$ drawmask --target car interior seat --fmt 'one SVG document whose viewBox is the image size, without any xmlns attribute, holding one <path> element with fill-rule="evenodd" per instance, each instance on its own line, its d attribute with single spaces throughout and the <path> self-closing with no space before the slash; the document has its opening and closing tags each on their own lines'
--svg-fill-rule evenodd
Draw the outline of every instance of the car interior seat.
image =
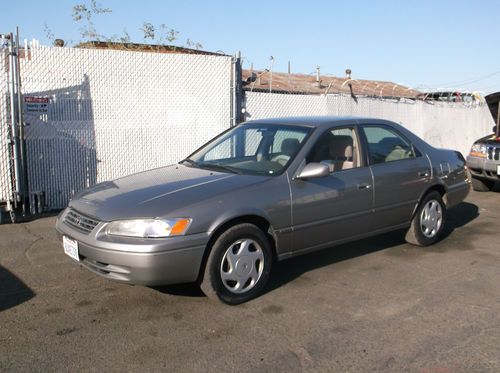
<svg viewBox="0 0 500 373">
<path fill-rule="evenodd" d="M 287 154 L 285 155 L 293 156 L 298 151 L 300 147 L 300 143 L 298 139 L 292 138 L 288 138 L 283 140 L 282 145 L 282 153 Z"/>
<path fill-rule="evenodd" d="M 408 158 L 412 156 L 412 152 L 410 148 L 399 139 L 395 138 L 386 138 L 379 142 L 382 149 L 391 149 L 385 158 L 384 162 L 387 162 L 404 159 Z"/>
<path fill-rule="evenodd" d="M 281 147 L 281 153 L 276 156 L 271 160 L 279 163 L 284 166 L 288 161 L 288 160 L 296 154 L 300 147 L 300 143 L 298 139 L 294 138 L 287 138 L 283 140 Z"/>
<path fill-rule="evenodd" d="M 354 168 L 356 163 L 355 154 L 356 154 L 353 139 L 351 136 L 345 136 L 337 135 L 332 138 L 329 144 L 329 158 L 321 162 L 329 165 L 330 172 Z"/>
</svg>

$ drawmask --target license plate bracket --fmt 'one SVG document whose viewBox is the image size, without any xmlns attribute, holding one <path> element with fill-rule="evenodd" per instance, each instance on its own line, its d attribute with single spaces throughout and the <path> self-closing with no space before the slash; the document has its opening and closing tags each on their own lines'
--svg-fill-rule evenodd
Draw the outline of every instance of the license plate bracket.
<svg viewBox="0 0 500 373">
<path fill-rule="evenodd" d="M 80 262 L 78 246 L 78 242 L 65 236 L 63 236 L 63 244 L 64 252 L 73 259 Z"/>
</svg>

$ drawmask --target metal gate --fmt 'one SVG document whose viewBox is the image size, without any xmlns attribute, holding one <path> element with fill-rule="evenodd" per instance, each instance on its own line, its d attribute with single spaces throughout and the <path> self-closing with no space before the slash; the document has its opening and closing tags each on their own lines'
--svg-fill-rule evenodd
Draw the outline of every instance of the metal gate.
<svg viewBox="0 0 500 373">
<path fill-rule="evenodd" d="M 8 105 L 7 103 L 9 98 L 8 87 L 8 52 L 5 46 L 3 46 L 0 52 L 0 204 L 2 204 L 4 209 L 8 208 L 6 203 L 10 203 L 12 194 L 11 163 L 10 158 L 11 160 L 9 145 L 10 134 L 8 110 Z M 2 44 L 6 43 L 4 38 L 1 39 Z"/>
<path fill-rule="evenodd" d="M 25 127 L 23 117 L 23 105 L 19 65 L 20 58 L 19 35 L 18 30 L 15 35 L 11 33 L 6 35 L 0 34 L 0 144 L 0 223 L 4 218 L 6 212 L 10 212 L 10 217 L 13 222 L 20 216 L 27 216 L 29 206 L 29 198 L 26 159 Z"/>
<path fill-rule="evenodd" d="M 15 38 L 5 39 L 0 64 L 0 133 L 2 140 L 0 151 L 0 198 L 5 210 L 15 210 L 24 214 L 40 212 L 41 208 L 56 209 L 65 207 L 75 193 L 93 184 L 149 169 L 175 163 L 215 135 L 238 122 L 239 104 L 236 92 L 239 88 L 239 59 L 226 55 L 206 54 L 159 53 L 123 50 L 50 47 L 31 44 L 22 49 L 20 57 L 16 50 Z M 12 66 L 22 73 L 22 94 L 16 87 L 20 84 L 19 72 L 15 73 L 12 81 L 9 71 L 13 54 L 17 56 Z M 10 111 L 10 93 L 14 88 L 15 92 L 14 125 Z M 9 53 L 9 48 L 14 48 L 14 53 Z"/>
</svg>

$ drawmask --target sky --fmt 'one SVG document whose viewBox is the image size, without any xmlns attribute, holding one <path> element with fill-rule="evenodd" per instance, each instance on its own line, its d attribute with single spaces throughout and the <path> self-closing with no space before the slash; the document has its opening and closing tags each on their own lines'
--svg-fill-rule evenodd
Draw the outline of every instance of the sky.
<svg viewBox="0 0 500 373">
<path fill-rule="evenodd" d="M 179 32 L 179 39 L 173 44 L 184 45 L 188 38 L 203 45 L 203 49 L 233 54 L 241 51 L 245 68 L 263 69 L 270 67 L 270 57 L 274 58 L 273 70 L 287 72 L 288 60 L 294 73 L 313 74 L 318 65 L 322 75 L 344 76 L 347 68 L 351 69 L 353 78 L 390 81 L 421 90 L 449 90 L 493 92 L 500 91 L 500 46 L 495 40 L 500 34 L 500 17 L 497 12 L 499 3 L 494 0 L 484 0 L 477 2 L 463 0 L 415 1 L 369 0 L 261 1 L 197 0 L 143 0 L 139 1 L 99 0 L 98 5 L 112 9 L 111 13 L 97 15 L 93 17 L 97 31 L 105 36 L 122 35 L 125 29 L 135 42 L 143 42 L 142 26 L 145 21 L 157 26 L 164 24 Z M 55 36 L 73 44 L 81 41 L 80 24 L 72 20 L 72 7 L 77 4 L 90 4 L 90 0 L 18 0 L 12 1 L 2 0 L 0 7 L 0 33 L 12 32 L 18 25 L 22 38 L 37 39 L 43 44 L 51 44 L 44 30 L 46 25 Z"/>
</svg>

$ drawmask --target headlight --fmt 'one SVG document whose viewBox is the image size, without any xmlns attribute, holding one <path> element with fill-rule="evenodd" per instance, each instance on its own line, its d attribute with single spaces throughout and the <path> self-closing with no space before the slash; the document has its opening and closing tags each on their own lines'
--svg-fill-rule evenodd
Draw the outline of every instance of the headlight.
<svg viewBox="0 0 500 373">
<path fill-rule="evenodd" d="M 486 145 L 478 143 L 479 144 L 473 144 L 473 146 L 471 147 L 470 154 L 468 155 L 482 158 L 486 158 L 487 152 Z"/>
<path fill-rule="evenodd" d="M 179 218 L 177 219 L 148 219 L 120 220 L 109 223 L 106 228 L 106 234 L 111 235 L 135 237 L 148 238 L 157 238 L 182 235 L 185 234 L 192 220 L 188 218 Z"/>
</svg>

